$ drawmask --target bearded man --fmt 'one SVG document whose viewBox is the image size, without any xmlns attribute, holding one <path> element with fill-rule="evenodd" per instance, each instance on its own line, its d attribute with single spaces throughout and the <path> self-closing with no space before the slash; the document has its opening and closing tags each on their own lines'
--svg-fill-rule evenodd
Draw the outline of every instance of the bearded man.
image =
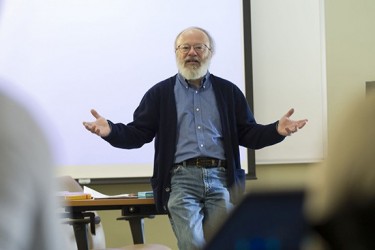
<svg viewBox="0 0 375 250">
<path fill-rule="evenodd" d="M 156 208 L 162 213 L 168 213 L 172 227 L 177 239 L 179 249 L 184 250 L 200 249 L 204 246 L 208 232 L 214 231 L 217 220 L 227 214 L 244 191 L 245 181 L 245 173 L 240 164 L 239 145 L 253 149 L 258 149 L 281 142 L 287 136 L 306 125 L 307 120 L 290 120 L 294 110 L 289 110 L 280 120 L 267 125 L 257 124 L 244 95 L 236 85 L 209 72 L 209 67 L 215 48 L 213 39 L 207 31 L 198 27 L 189 27 L 176 36 L 175 49 L 178 74 L 156 84 L 146 92 L 135 112 L 133 121 L 127 124 L 111 122 L 98 114 L 95 110 L 90 110 L 96 120 L 92 122 L 82 122 L 86 129 L 101 137 L 115 147 L 127 149 L 139 148 L 155 139 L 155 150 L 153 175 L 150 180 L 153 189 Z"/>
</svg>

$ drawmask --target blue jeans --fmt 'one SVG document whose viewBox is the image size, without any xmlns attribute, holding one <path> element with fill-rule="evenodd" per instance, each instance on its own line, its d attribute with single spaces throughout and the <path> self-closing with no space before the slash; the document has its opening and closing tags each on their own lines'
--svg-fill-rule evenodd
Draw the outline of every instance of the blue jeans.
<svg viewBox="0 0 375 250">
<path fill-rule="evenodd" d="M 170 221 L 178 242 L 178 246 L 180 250 L 193 250 L 203 248 L 207 238 L 215 231 L 222 220 L 225 219 L 229 211 L 233 206 L 230 200 L 230 196 L 226 181 L 226 169 L 222 167 L 212 168 L 205 168 L 193 166 L 185 166 L 179 165 L 172 170 L 171 189 L 170 197 L 168 202 L 169 216 Z"/>
</svg>

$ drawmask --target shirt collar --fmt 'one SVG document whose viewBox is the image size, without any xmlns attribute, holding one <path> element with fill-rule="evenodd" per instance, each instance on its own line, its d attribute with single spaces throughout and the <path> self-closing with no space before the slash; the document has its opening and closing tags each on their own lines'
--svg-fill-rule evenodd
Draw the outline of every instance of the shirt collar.
<svg viewBox="0 0 375 250">
<path fill-rule="evenodd" d="M 201 88 L 205 88 L 209 87 L 211 83 L 210 82 L 208 79 L 209 79 L 210 73 L 208 70 L 206 74 L 202 79 L 201 82 Z M 178 72 L 177 77 L 181 85 L 182 84 L 185 88 L 189 88 L 190 87 L 186 79 L 179 73 Z"/>
</svg>

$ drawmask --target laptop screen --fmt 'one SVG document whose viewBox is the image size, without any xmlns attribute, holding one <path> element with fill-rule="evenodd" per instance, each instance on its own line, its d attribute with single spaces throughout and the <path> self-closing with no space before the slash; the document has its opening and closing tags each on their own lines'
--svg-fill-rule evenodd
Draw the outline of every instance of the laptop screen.
<svg viewBox="0 0 375 250">
<path fill-rule="evenodd" d="M 206 245 L 205 250 L 218 250 L 222 249 L 231 250 L 273 250 L 284 249 L 289 250 L 300 249 L 306 236 L 308 227 L 304 217 L 303 210 L 304 193 L 299 191 L 294 192 L 286 192 L 258 193 L 246 195 L 239 205 L 230 213 L 228 217 L 223 223 L 210 241 Z"/>
</svg>

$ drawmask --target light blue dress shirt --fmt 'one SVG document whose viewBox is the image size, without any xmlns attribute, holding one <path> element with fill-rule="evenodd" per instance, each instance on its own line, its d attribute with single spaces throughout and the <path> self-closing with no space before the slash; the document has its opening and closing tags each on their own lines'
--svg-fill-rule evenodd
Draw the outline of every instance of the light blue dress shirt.
<svg viewBox="0 0 375 250">
<path fill-rule="evenodd" d="M 210 157 L 225 160 L 225 155 L 223 145 L 222 129 L 220 119 L 220 115 L 217 108 L 216 100 L 211 82 L 209 78 L 210 74 L 209 71 L 202 80 L 201 87 L 197 90 L 185 80 L 182 75 L 178 74 L 176 80 L 174 91 L 176 99 L 177 115 L 177 145 L 175 157 L 175 164 L 191 158 L 200 157 Z"/>
</svg>

